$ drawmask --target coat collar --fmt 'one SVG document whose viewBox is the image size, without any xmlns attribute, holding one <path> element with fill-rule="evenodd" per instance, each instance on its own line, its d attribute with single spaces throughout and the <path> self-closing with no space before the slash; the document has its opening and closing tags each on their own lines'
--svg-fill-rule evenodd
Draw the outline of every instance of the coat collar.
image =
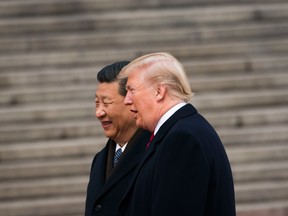
<svg viewBox="0 0 288 216">
<path fill-rule="evenodd" d="M 160 128 L 159 130 L 150 144 L 151 150 L 148 152 L 153 152 L 155 147 L 155 144 L 161 141 L 163 138 L 167 133 L 174 125 L 178 120 L 194 114 L 198 112 L 197 111 L 196 109 L 193 105 L 189 104 L 187 104 L 181 108 L 174 113 Z"/>
<path fill-rule="evenodd" d="M 138 129 L 131 139 L 128 143 L 126 148 L 124 152 L 123 153 L 123 157 L 119 160 L 118 165 L 119 166 L 115 167 L 110 176 L 106 181 L 101 191 L 98 195 L 96 199 L 97 200 L 102 196 L 112 187 L 122 178 L 129 172 L 134 168 L 136 167 L 139 161 L 139 158 L 141 158 L 143 153 L 144 153 L 146 147 L 146 143 L 148 142 L 150 136 L 150 132 L 146 131 L 142 129 Z"/>
</svg>

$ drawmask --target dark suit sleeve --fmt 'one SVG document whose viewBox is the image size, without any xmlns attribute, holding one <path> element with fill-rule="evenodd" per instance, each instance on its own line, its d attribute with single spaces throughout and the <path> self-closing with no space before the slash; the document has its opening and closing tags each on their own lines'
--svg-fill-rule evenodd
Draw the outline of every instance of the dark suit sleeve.
<svg viewBox="0 0 288 216">
<path fill-rule="evenodd" d="M 153 201 L 153 205 L 151 215 L 153 216 L 182 215 L 180 216 L 190 215 L 197 216 L 204 215 L 206 199 L 209 181 L 209 163 L 201 146 L 194 136 L 189 133 L 185 133 L 181 132 L 175 132 L 167 136 L 159 145 L 165 145 L 165 147 L 162 146 L 160 156 L 154 171 L 155 181 L 156 186 L 152 197 Z"/>
</svg>

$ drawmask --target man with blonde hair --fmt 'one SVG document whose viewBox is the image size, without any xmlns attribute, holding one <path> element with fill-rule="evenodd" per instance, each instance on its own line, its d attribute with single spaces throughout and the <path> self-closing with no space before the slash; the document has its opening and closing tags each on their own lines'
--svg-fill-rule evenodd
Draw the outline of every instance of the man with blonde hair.
<svg viewBox="0 0 288 216">
<path fill-rule="evenodd" d="M 201 216 L 235 216 L 235 203 L 233 179 L 229 161 L 222 143 L 216 132 L 204 117 L 189 103 L 192 93 L 184 68 L 178 60 L 169 53 L 152 53 L 138 58 L 124 67 L 120 74 L 121 78 L 128 78 L 126 86 L 127 92 L 124 103 L 130 106 L 130 110 L 134 115 L 137 126 L 149 130 L 154 136 L 151 142 L 147 143 L 145 154 L 131 183 L 126 194 L 122 200 L 119 211 L 120 215 L 139 216 L 182 216 L 186 215 Z"/>
</svg>

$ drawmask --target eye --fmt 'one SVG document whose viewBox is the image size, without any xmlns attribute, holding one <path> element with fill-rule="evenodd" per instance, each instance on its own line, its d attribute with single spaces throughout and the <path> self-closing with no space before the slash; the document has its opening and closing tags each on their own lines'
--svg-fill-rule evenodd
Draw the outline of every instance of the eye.
<svg viewBox="0 0 288 216">
<path fill-rule="evenodd" d="M 108 99 L 104 99 L 103 101 L 103 105 L 106 107 L 113 103 L 114 102 Z"/>
<path fill-rule="evenodd" d="M 130 86 L 126 86 L 126 91 L 132 94 L 135 92 L 135 89 L 131 88 Z"/>
<path fill-rule="evenodd" d="M 130 91 L 132 95 L 135 94 L 135 89 L 131 89 Z"/>
<path fill-rule="evenodd" d="M 106 107 L 112 104 L 112 102 L 105 102 L 103 103 L 105 107 Z"/>
<path fill-rule="evenodd" d="M 99 107 L 99 101 L 95 101 L 95 106 L 98 107 Z"/>
<path fill-rule="evenodd" d="M 127 91 L 131 93 L 133 95 L 135 92 L 135 88 L 133 88 L 129 87 L 128 89 L 127 87 Z"/>
</svg>

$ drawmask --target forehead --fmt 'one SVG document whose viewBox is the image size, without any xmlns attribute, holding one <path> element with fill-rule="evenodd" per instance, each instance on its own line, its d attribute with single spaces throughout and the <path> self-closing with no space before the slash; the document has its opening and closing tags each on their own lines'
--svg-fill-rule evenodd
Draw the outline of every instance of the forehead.
<svg viewBox="0 0 288 216">
<path fill-rule="evenodd" d="M 144 84 L 145 82 L 145 75 L 144 70 L 133 70 L 135 71 L 131 71 L 131 73 L 129 73 L 127 81 L 127 86 L 133 86 L 141 84 Z"/>
<path fill-rule="evenodd" d="M 95 96 L 98 97 L 107 97 L 111 98 L 121 96 L 119 93 L 119 84 L 116 82 L 106 83 L 108 82 L 102 82 L 104 83 L 99 83 L 96 88 L 96 92 Z"/>
</svg>

